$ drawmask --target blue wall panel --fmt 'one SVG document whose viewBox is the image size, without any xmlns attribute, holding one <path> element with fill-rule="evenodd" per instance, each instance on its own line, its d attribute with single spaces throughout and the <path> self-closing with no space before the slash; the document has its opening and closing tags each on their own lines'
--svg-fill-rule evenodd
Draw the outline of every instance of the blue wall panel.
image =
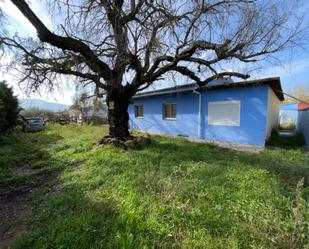
<svg viewBox="0 0 309 249">
<path fill-rule="evenodd" d="M 216 90 L 203 93 L 202 105 L 203 109 L 202 111 L 203 115 L 202 127 L 204 129 L 203 133 L 206 139 L 220 141 L 226 141 L 234 143 L 264 146 L 266 134 L 267 118 L 268 86 L 255 86 L 255 87 L 227 89 Z M 240 100 L 240 126 L 208 125 L 208 102 L 221 101 L 227 101 L 230 100 Z"/>
<path fill-rule="evenodd" d="M 193 137 L 197 137 L 198 133 L 197 129 L 198 115 L 198 95 L 191 92 L 179 92 L 181 93 L 176 93 L 159 95 L 141 98 L 132 99 L 134 103 L 129 106 L 130 124 L 130 128 L 140 130 L 151 132 L 166 134 L 177 135 L 181 135 Z M 164 120 L 162 117 L 162 107 L 163 103 L 176 103 L 176 120 Z M 135 118 L 134 113 L 134 105 L 136 104 L 140 104 L 144 105 L 144 118 Z"/>
<path fill-rule="evenodd" d="M 303 134 L 305 138 L 306 144 L 307 149 L 309 149 L 309 110 L 299 111 L 299 129 Z"/>
<path fill-rule="evenodd" d="M 266 134 L 268 91 L 268 86 L 256 86 L 247 88 L 227 89 L 213 90 L 202 93 L 202 137 L 210 140 L 223 141 L 242 144 L 248 144 L 264 146 Z M 186 92 L 166 94 L 137 98 L 133 98 L 133 104 L 129 105 L 130 127 L 134 129 L 158 133 L 176 135 L 183 135 L 193 137 L 198 137 L 198 95 L 190 91 Z M 208 102 L 217 101 L 226 101 L 229 100 L 241 100 L 240 126 L 232 126 L 208 125 Z M 177 103 L 177 120 L 164 120 L 162 117 L 162 107 L 163 103 Z M 140 104 L 144 105 L 144 118 L 135 118 L 134 113 L 134 104 Z"/>
</svg>

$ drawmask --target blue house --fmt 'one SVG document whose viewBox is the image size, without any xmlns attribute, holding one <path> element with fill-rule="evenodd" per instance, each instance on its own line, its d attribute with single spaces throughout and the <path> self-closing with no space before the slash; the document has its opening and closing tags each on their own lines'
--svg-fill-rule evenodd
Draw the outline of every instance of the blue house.
<svg viewBox="0 0 309 249">
<path fill-rule="evenodd" d="M 270 135 L 273 128 L 277 128 L 278 122 L 280 101 L 284 100 L 281 87 L 280 78 L 267 78 L 258 80 L 235 82 L 229 81 L 213 82 L 203 88 L 198 88 L 196 84 L 190 84 L 146 92 L 135 95 L 129 108 L 130 124 L 131 129 L 139 130 L 154 133 L 180 136 L 184 136 L 203 139 L 214 142 L 219 141 L 234 144 L 238 144 L 251 145 L 264 148 L 265 142 Z"/>
</svg>

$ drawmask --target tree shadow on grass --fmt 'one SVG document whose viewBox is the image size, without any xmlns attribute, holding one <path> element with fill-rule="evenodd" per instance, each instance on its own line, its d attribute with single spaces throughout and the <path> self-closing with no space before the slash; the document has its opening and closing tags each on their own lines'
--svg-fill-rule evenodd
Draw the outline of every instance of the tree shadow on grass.
<svg viewBox="0 0 309 249">
<path fill-rule="evenodd" d="M 115 202 L 110 196 L 89 196 L 83 188 L 78 184 L 68 184 L 59 189 L 52 191 L 45 189 L 38 190 L 35 194 L 36 210 L 35 208 L 36 217 L 32 222 L 32 226 L 36 227 L 33 231 L 31 235 L 24 235 L 12 245 L 15 248 L 25 249 L 58 248 L 75 249 L 98 248 L 142 248 L 147 241 L 144 237 L 147 231 L 138 232 L 136 227 L 138 224 L 128 216 L 120 212 L 119 207 L 119 203 Z M 157 235 L 152 234 L 154 240 Z M 159 237 L 157 241 L 159 244 Z"/>
<path fill-rule="evenodd" d="M 288 131 L 286 132 L 287 134 L 281 133 L 285 131 L 279 131 L 273 130 L 275 131 L 272 131 L 271 135 L 266 144 L 268 147 L 273 148 L 280 148 L 286 150 L 298 150 L 305 147 L 305 139 L 303 134 L 301 133 L 297 133 L 292 131 L 292 133 Z"/>
<path fill-rule="evenodd" d="M 48 150 L 49 147 L 55 144 L 60 140 L 63 139 L 60 135 L 54 134 L 50 134 L 45 132 L 35 133 L 27 133 L 17 132 L 12 134 L 0 148 L 0 187 L 11 186 L 29 180 L 29 178 L 32 174 L 30 173 L 39 173 L 37 172 L 30 172 L 33 167 L 37 162 L 41 162 L 51 160 L 52 156 Z M 24 167 L 25 172 L 19 169 Z"/>
<path fill-rule="evenodd" d="M 267 240 L 268 234 L 255 234 L 255 230 L 259 225 L 259 210 L 263 211 L 264 218 L 271 219 L 272 213 L 265 204 L 273 197 L 271 181 L 265 172 L 257 171 L 262 169 L 270 172 L 284 181 L 290 177 L 289 182 L 291 186 L 305 174 L 307 159 L 299 154 L 278 150 L 262 152 L 258 154 L 244 153 L 220 148 L 213 145 L 193 143 L 179 139 L 156 138 L 153 144 L 140 150 L 121 150 L 107 146 L 87 153 L 88 159 L 83 166 L 75 164 L 59 185 L 54 189 L 40 189 L 35 194 L 35 215 L 32 225 L 35 229 L 32 234 L 24 236 L 16 242 L 15 248 L 142 248 L 142 246 L 167 248 L 180 247 L 188 240 L 197 241 L 196 237 L 212 245 L 220 244 L 224 249 L 228 244 L 227 234 L 240 243 L 244 243 L 243 248 L 247 248 L 261 238 Z M 253 216 L 254 222 L 246 227 L 246 221 L 241 221 L 239 211 L 243 215 Z M 250 177 L 243 182 L 249 185 L 240 186 L 243 176 Z M 237 209 L 235 214 L 226 212 L 232 208 Z M 277 220 L 268 220 L 272 226 Z M 230 173 L 234 168 L 239 171 Z M 293 167 L 297 169 L 294 173 Z"/>
<path fill-rule="evenodd" d="M 16 132 L 6 139 L 5 144 L 0 146 L 0 211 L 0 218 L 1 222 L 0 231 L 0 247 L 4 247 L 27 230 L 27 225 L 24 217 L 31 213 L 32 199 L 32 191 L 39 188 L 47 185 L 57 177 L 57 171 L 49 169 L 42 170 L 33 168 L 34 163 L 50 160 L 51 156 L 46 147 L 51 145 L 63 138 L 57 135 L 49 135 L 45 133 L 37 134 L 34 133 L 28 134 Z"/>
</svg>

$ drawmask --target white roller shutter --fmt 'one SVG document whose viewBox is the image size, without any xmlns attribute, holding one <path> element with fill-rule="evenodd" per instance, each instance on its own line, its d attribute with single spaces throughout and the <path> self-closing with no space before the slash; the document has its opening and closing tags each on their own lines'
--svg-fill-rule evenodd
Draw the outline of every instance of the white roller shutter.
<svg viewBox="0 0 309 249">
<path fill-rule="evenodd" d="M 235 126 L 240 126 L 240 101 L 236 100 L 232 101 L 209 102 L 208 105 L 208 125 L 214 125 Z"/>
</svg>

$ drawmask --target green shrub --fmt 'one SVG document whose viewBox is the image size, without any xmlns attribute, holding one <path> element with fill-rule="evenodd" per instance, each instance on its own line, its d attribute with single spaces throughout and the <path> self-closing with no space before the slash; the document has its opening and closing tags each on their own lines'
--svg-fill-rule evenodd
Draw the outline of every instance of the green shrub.
<svg viewBox="0 0 309 249">
<path fill-rule="evenodd" d="M 13 93 L 12 89 L 8 87 L 5 81 L 0 81 L 0 135 L 5 134 L 11 131 L 17 124 L 19 111 L 18 102 L 17 98 L 13 95 Z"/>
<path fill-rule="evenodd" d="M 293 136 L 281 136 L 277 130 L 273 130 L 270 137 L 267 142 L 266 145 L 268 146 L 272 146 L 284 148 L 299 148 L 304 146 L 305 144 L 305 139 L 302 133 L 297 133 Z"/>
<path fill-rule="evenodd" d="M 294 130 L 296 127 L 295 123 L 293 120 L 291 121 L 280 124 L 280 128 L 279 126 L 280 129 L 289 130 Z"/>
</svg>

